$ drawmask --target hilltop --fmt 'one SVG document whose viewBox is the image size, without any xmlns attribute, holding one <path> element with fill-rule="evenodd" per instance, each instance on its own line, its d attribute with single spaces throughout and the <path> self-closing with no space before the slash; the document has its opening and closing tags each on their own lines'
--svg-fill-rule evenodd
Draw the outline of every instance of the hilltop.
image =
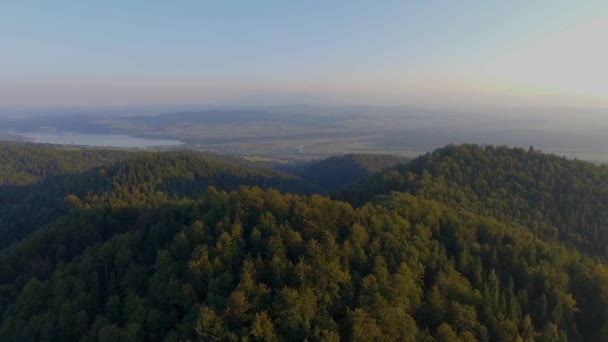
<svg viewBox="0 0 608 342">
<path fill-rule="evenodd" d="M 281 340 L 525 341 L 603 341 L 608 334 L 608 269 L 604 251 L 607 168 L 543 153 L 539 151 L 475 145 L 448 146 L 405 163 L 397 157 L 347 155 L 308 165 L 298 177 L 255 167 L 245 162 L 232 163 L 230 158 L 192 152 L 140 152 L 112 157 L 82 157 L 82 166 L 58 168 L 48 174 L 36 171 L 54 165 L 41 159 L 36 168 L 14 167 L 5 173 L 32 175 L 26 183 L 14 176 L 14 184 L 1 187 L 3 236 L 0 254 L 0 338 L 4 341 L 43 340 L 82 341 L 153 340 Z M 15 153 L 6 153 L 4 158 L 45 155 L 46 151 L 17 146 Z M 320 185 L 342 190 L 329 197 L 318 195 Z M 55 159 L 78 157 L 44 147 Z M 355 176 L 347 180 L 332 176 L 338 170 Z"/>
</svg>

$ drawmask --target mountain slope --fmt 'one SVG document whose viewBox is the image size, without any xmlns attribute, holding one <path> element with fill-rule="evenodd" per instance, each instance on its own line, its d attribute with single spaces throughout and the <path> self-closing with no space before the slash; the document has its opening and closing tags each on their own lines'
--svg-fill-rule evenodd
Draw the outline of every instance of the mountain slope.
<svg viewBox="0 0 608 342">
<path fill-rule="evenodd" d="M 33 184 L 49 177 L 65 174 L 82 172 L 92 168 L 117 162 L 132 157 L 135 153 L 118 150 L 109 150 L 89 148 L 76 148 L 70 149 L 47 145 L 0 142 L 0 186 Z"/>
<path fill-rule="evenodd" d="M 608 334 L 608 267 L 598 251 L 568 248 L 561 242 L 588 244 L 584 224 L 594 222 L 575 204 L 556 214 L 552 206 L 569 206 L 571 197 L 587 202 L 589 212 L 600 216 L 605 213 L 604 203 L 589 202 L 602 196 L 603 168 L 526 150 L 465 145 L 447 147 L 373 176 L 340 194 L 357 205 L 316 195 L 285 194 L 245 184 L 308 194 L 311 187 L 300 179 L 267 170 L 246 168 L 196 153 L 141 153 L 132 158 L 79 173 L 50 177 L 36 184 L 0 188 L 7 216 L 0 217 L 0 227 L 24 228 L 19 240 L 0 250 L 0 341 L 58 340 L 67 341 L 227 340 L 280 341 L 318 340 L 323 341 L 605 341 Z M 582 221 L 579 242 L 561 233 L 572 226 L 559 222 L 573 216 Z"/>
<path fill-rule="evenodd" d="M 98 167 L 79 173 L 66 173 L 47 178 L 38 183 L 25 186 L 6 186 L 0 190 L 0 232 L 0 246 L 4 246 L 24 236 L 67 211 L 65 200 L 67 195 L 70 201 L 82 202 L 86 205 L 99 205 L 103 203 L 120 203 L 124 205 L 132 205 L 157 200 L 157 198 L 187 196 L 196 197 L 205 191 L 208 186 L 214 186 L 220 189 L 235 189 L 241 185 L 259 186 L 263 188 L 275 188 L 286 192 L 307 193 L 311 190 L 304 182 L 294 177 L 263 169 L 247 168 L 226 162 L 226 158 L 193 152 L 172 152 L 168 153 L 148 152 L 124 154 L 125 159 L 113 164 Z M 67 162 L 55 151 L 59 149 L 42 148 L 40 153 L 47 152 L 60 163 Z"/>
<path fill-rule="evenodd" d="M 338 340 L 473 341 L 503 341 L 520 340 L 559 341 L 602 340 L 608 303 L 607 271 L 605 267 L 566 249 L 534 238 L 525 229 L 404 194 L 396 194 L 356 209 L 347 204 L 316 196 L 306 198 L 248 187 L 229 193 L 210 190 L 197 200 L 162 201 L 147 207 L 73 208 L 63 219 L 0 253 L 1 309 L 0 337 L 3 341 L 42 340 L 219 340 Z"/>
<path fill-rule="evenodd" d="M 420 157 L 403 166 L 399 166 L 375 176 L 339 195 L 356 203 L 364 203 L 375 195 L 397 191 L 405 191 L 422 197 L 436 199 L 449 204 L 495 217 L 502 220 L 509 220 L 526 225 L 539 236 L 547 239 L 560 240 L 587 252 L 608 256 L 608 167 L 546 154 L 537 151 L 499 147 L 471 145 L 445 147 Z"/>
</svg>

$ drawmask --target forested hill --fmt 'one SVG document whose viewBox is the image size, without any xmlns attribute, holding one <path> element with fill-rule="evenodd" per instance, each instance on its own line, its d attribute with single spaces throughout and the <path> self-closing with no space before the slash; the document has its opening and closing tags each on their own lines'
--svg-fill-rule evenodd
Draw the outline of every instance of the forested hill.
<svg viewBox="0 0 608 342">
<path fill-rule="evenodd" d="M 250 167 L 229 163 L 224 160 L 210 155 L 193 152 L 184 151 L 180 152 L 154 153 L 146 153 L 129 160 L 117 163 L 109 167 L 100 168 L 82 176 L 90 182 L 88 187 L 87 196 L 92 199 L 92 193 L 102 194 L 111 200 L 132 202 L 133 197 L 141 195 L 142 200 L 159 193 L 173 197 L 197 197 L 210 186 L 226 190 L 235 189 L 241 186 L 258 186 L 262 188 L 273 188 L 286 192 L 307 194 L 312 191 L 305 182 L 295 177 L 266 169 Z M 99 189 L 95 192 L 89 191 L 95 187 Z"/>
<path fill-rule="evenodd" d="M 560 240 L 587 252 L 608 256 L 608 167 L 542 153 L 531 149 L 527 150 L 516 148 L 470 145 L 445 147 L 415 159 L 408 163 L 380 173 L 345 191 L 338 196 L 356 203 L 363 203 L 379 194 L 404 191 L 426 198 L 436 199 L 447 204 L 526 225 L 542 238 Z"/>
<path fill-rule="evenodd" d="M 230 193 L 209 191 L 198 200 L 169 200 L 141 207 L 73 208 L 68 215 L 0 253 L 2 292 L 0 338 L 4 341 L 54 340 L 221 340 L 308 340 L 501 341 L 602 341 L 606 331 L 608 300 L 608 273 L 604 265 L 535 238 L 521 228 L 400 193 L 384 199 L 382 205 L 367 205 L 355 210 L 347 204 L 317 196 L 305 198 L 246 188 Z"/>
<path fill-rule="evenodd" d="M 319 185 L 321 189 L 328 191 L 334 191 L 354 184 L 368 177 L 373 174 L 381 171 L 407 162 L 407 158 L 383 154 L 347 154 L 345 155 L 332 157 L 318 161 L 311 162 L 301 165 L 290 171 L 294 174 L 311 183 Z"/>
<path fill-rule="evenodd" d="M 235 189 L 244 185 L 278 189 L 282 191 L 309 194 L 313 189 L 297 178 L 266 169 L 248 168 L 238 165 L 223 157 L 193 152 L 105 152 L 101 150 L 82 150 L 66 152 L 59 148 L 41 147 L 43 148 L 17 147 L 14 159 L 5 153 L 11 165 L 22 163 L 36 165 L 36 170 L 47 177 L 34 184 L 2 187 L 0 191 L 0 221 L 1 247 L 20 238 L 66 212 L 66 200 L 92 206 L 112 204 L 134 205 L 168 197 L 197 197 L 211 185 L 219 189 Z M 78 163 L 72 164 L 70 160 L 80 153 L 88 156 Z M 15 168 L 15 174 L 20 174 L 22 170 L 33 170 L 27 167 Z M 79 173 L 71 173 L 79 168 L 89 169 Z M 57 165 L 73 165 L 69 167 L 57 168 Z M 106 163 L 102 166 L 93 167 L 96 163 Z M 49 151 L 49 156 L 37 158 Z M 58 173 L 55 177 L 47 175 Z M 115 158 L 120 161 L 111 163 Z"/>
<path fill-rule="evenodd" d="M 564 244 L 592 244 L 586 221 L 603 231 L 602 221 L 592 221 L 589 217 L 606 215 L 605 204 L 591 202 L 602 199 L 605 168 L 526 150 L 465 145 L 447 147 L 377 175 L 342 193 L 349 202 L 306 193 L 311 189 L 300 179 L 265 170 L 247 168 L 195 153 L 144 153 L 79 173 L 49 177 L 33 185 L 0 187 L 1 228 L 22 238 L 6 247 L 10 235 L 1 234 L 0 261 L 0 341 L 465 341 L 608 341 L 608 265 L 592 250 L 577 250 Z M 559 217 L 568 218 L 566 209 L 582 221 L 572 235 L 555 233 L 576 227 L 572 221 L 559 226 Z M 587 206 L 568 201 L 587 201 Z"/>
<path fill-rule="evenodd" d="M 89 148 L 63 148 L 51 145 L 0 142 L 0 186 L 32 184 L 52 176 L 82 172 L 98 166 L 109 164 L 132 157 L 134 153 L 121 150 L 109 150 Z"/>
</svg>

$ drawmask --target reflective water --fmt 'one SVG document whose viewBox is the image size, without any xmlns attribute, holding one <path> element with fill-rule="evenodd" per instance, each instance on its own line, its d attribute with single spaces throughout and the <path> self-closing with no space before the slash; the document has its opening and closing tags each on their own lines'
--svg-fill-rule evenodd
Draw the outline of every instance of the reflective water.
<svg viewBox="0 0 608 342">
<path fill-rule="evenodd" d="M 33 132 L 29 133 L 17 133 L 32 142 L 68 145 L 100 146 L 107 147 L 138 148 L 144 148 L 166 146 L 175 146 L 183 144 L 179 140 L 161 139 L 152 139 L 135 137 L 127 135 L 115 134 L 88 134 L 68 132 Z"/>
</svg>

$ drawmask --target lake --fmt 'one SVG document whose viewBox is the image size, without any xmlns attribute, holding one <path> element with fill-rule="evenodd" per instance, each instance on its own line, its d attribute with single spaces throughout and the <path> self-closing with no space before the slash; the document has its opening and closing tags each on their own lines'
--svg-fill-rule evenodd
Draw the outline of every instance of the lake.
<svg viewBox="0 0 608 342">
<path fill-rule="evenodd" d="M 32 142 L 66 145 L 75 145 L 92 146 L 109 147 L 132 148 L 144 148 L 170 146 L 177 146 L 182 144 L 180 140 L 142 138 L 118 134 L 88 134 L 68 132 L 29 132 L 27 133 L 14 133 Z"/>
</svg>

